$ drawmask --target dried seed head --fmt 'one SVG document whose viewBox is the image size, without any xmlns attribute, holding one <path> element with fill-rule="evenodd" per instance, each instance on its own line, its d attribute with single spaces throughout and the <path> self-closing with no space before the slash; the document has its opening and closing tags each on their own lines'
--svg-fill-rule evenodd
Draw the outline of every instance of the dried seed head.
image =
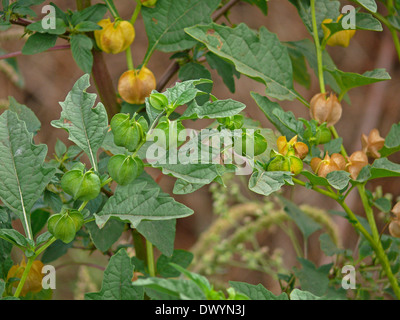
<svg viewBox="0 0 400 320">
<path fill-rule="evenodd" d="M 311 117 L 319 122 L 319 124 L 326 122 L 328 127 L 333 125 L 337 123 L 340 119 L 342 114 L 342 107 L 335 94 L 330 93 L 330 97 L 326 98 L 326 93 L 320 93 L 315 95 L 310 102 L 310 113 Z"/>
<path fill-rule="evenodd" d="M 118 84 L 118 91 L 122 98 L 129 103 L 134 104 L 142 104 L 145 102 L 145 98 L 150 96 L 151 92 L 156 88 L 156 80 L 153 73 L 147 68 L 143 67 L 138 73 L 137 70 L 130 70 L 123 73 L 120 78 Z"/>
<path fill-rule="evenodd" d="M 347 171 L 350 173 L 352 179 L 356 179 L 362 168 L 368 165 L 368 158 L 366 154 L 362 151 L 356 151 L 348 158 L 348 162 L 346 166 Z"/>
<path fill-rule="evenodd" d="M 331 172 L 335 171 L 344 170 L 345 168 L 345 161 L 344 157 L 340 154 L 335 153 L 330 156 L 329 156 L 327 152 L 323 160 L 319 158 L 314 158 L 312 159 L 310 164 L 312 169 L 318 176 L 326 178 L 327 175 Z"/>
<path fill-rule="evenodd" d="M 361 140 L 362 144 L 363 152 L 372 157 L 376 159 L 381 157 L 379 150 L 382 149 L 385 143 L 385 139 L 381 137 L 379 131 L 376 129 L 371 130 L 371 131 L 367 137 L 364 133 L 362 136 Z"/>
</svg>

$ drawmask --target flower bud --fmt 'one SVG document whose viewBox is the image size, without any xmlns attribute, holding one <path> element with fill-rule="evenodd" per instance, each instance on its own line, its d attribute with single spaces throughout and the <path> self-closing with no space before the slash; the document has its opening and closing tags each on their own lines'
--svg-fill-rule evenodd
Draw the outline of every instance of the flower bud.
<svg viewBox="0 0 400 320">
<path fill-rule="evenodd" d="M 331 172 L 336 171 L 345 170 L 346 166 L 346 162 L 344 158 L 341 154 L 335 153 L 330 156 L 327 152 L 323 160 L 319 158 L 313 158 L 310 163 L 310 165 L 312 169 L 318 176 L 326 178 L 327 175 Z"/>
<path fill-rule="evenodd" d="M 351 38 L 355 35 L 356 30 L 354 29 L 344 30 L 334 33 L 331 37 L 331 32 L 329 28 L 325 25 L 333 22 L 333 20 L 331 19 L 325 19 L 322 23 L 322 27 L 324 34 L 324 40 L 327 40 L 327 45 L 332 46 L 337 46 L 348 47 L 350 43 Z M 337 18 L 337 22 L 338 22 L 342 19 L 343 15 L 341 15 Z"/>
<path fill-rule="evenodd" d="M 40 292 L 43 288 L 42 285 L 42 281 L 44 274 L 42 274 L 42 270 L 44 266 L 42 262 L 38 260 L 35 260 L 32 265 L 20 294 L 21 297 L 25 297 L 29 292 L 36 293 Z M 7 277 L 7 281 L 13 278 L 17 278 L 21 279 L 26 267 L 25 259 L 23 256 L 21 263 L 16 265 L 12 266 L 8 272 Z M 20 281 L 14 281 L 11 283 L 13 287 L 18 287 Z"/>
<path fill-rule="evenodd" d="M 81 228 L 84 223 L 83 214 L 77 210 L 64 210 L 62 213 L 56 214 L 50 217 L 48 221 L 48 230 L 55 238 L 60 240 L 64 242 L 64 243 L 68 243 L 72 242 L 75 238 L 76 234 Z"/>
<path fill-rule="evenodd" d="M 168 100 L 166 96 L 164 94 L 160 93 L 152 93 L 149 98 L 149 101 L 150 103 L 155 109 L 160 110 L 160 111 L 165 109 L 168 105 Z"/>
<path fill-rule="evenodd" d="M 117 54 L 124 51 L 131 45 L 134 40 L 135 36 L 135 31 L 133 25 L 128 21 L 119 21 L 111 22 L 110 19 L 102 19 L 98 24 L 103 28 L 100 30 L 95 30 L 94 33 L 96 42 L 99 48 L 103 51 L 107 53 Z"/>
<path fill-rule="evenodd" d="M 61 186 L 64 191 L 65 192 L 70 195 L 76 200 L 87 201 L 91 200 L 95 198 L 99 195 L 101 187 L 100 177 L 92 171 L 84 172 L 83 168 L 75 168 L 65 173 L 61 180 Z"/>
<path fill-rule="evenodd" d="M 146 7 L 154 7 L 156 5 L 157 1 L 158 0 L 140 0 L 142 5 Z"/>
<path fill-rule="evenodd" d="M 342 113 L 342 107 L 340 103 L 335 95 L 331 93 L 329 97 L 330 98 L 326 98 L 326 93 L 315 94 L 310 103 L 310 114 L 313 119 L 317 120 L 319 124 L 326 122 L 328 127 L 336 124 L 340 120 Z"/>
<path fill-rule="evenodd" d="M 360 173 L 361 169 L 367 165 L 368 165 L 368 158 L 366 154 L 362 151 L 355 151 L 348 159 L 348 163 L 346 164 L 346 168 L 349 173 L 350 173 L 351 177 L 353 180 L 357 179 L 359 173 Z"/>
<path fill-rule="evenodd" d="M 361 137 L 363 152 L 367 154 L 367 156 L 370 156 L 376 159 L 381 157 L 380 153 L 378 151 L 383 148 L 385 143 L 385 139 L 381 137 L 379 132 L 376 128 L 370 131 L 368 138 L 365 134 L 362 134 L 362 139 Z"/>
<path fill-rule="evenodd" d="M 108 171 L 112 179 L 121 185 L 126 185 L 130 183 L 138 177 L 143 172 L 144 168 L 143 163 L 141 159 L 137 157 L 127 156 L 120 154 L 121 155 L 116 155 L 111 158 L 108 163 Z"/>
<path fill-rule="evenodd" d="M 133 104 L 142 104 L 145 102 L 145 98 L 150 96 L 151 92 L 156 89 L 156 80 L 153 73 L 146 67 L 142 67 L 140 71 L 136 70 L 130 70 L 123 73 L 120 78 L 118 84 L 118 91 L 121 97 L 127 102 Z"/>
<path fill-rule="evenodd" d="M 138 147 L 143 143 L 146 138 L 146 132 L 148 129 L 148 125 L 146 120 L 141 116 L 137 121 L 135 118 L 135 114 L 131 119 L 129 114 L 125 114 L 119 113 L 114 116 L 110 122 L 110 126 L 114 136 L 114 143 L 118 146 L 124 147 L 131 152 L 135 152 Z"/>
</svg>

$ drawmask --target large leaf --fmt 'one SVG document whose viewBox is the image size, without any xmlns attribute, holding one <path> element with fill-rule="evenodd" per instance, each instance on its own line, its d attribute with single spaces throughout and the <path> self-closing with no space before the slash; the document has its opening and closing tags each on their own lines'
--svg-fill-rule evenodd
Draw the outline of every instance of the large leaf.
<svg viewBox="0 0 400 320">
<path fill-rule="evenodd" d="M 335 68 L 334 70 L 328 70 L 337 82 L 342 92 L 346 92 L 353 88 L 354 88 L 374 83 L 391 79 L 390 75 L 383 69 L 377 69 L 370 71 L 368 71 L 361 75 L 356 73 L 346 72 L 341 71 Z"/>
<path fill-rule="evenodd" d="M 292 176 L 291 172 L 276 171 L 272 172 L 262 171 L 255 170 L 249 180 L 249 189 L 254 192 L 262 195 L 267 196 L 281 189 L 282 185 L 288 184 L 293 185 Z"/>
<path fill-rule="evenodd" d="M 112 256 L 106 270 L 105 271 L 101 291 L 96 293 L 91 293 L 85 294 L 85 299 L 90 300 L 142 300 L 144 293 L 143 288 L 132 286 L 132 280 L 134 269 L 132 262 L 125 249 L 120 249 L 116 254 Z"/>
<path fill-rule="evenodd" d="M 296 205 L 292 202 L 282 197 L 280 198 L 284 205 L 284 209 L 286 213 L 290 216 L 299 228 L 303 235 L 306 241 L 309 236 L 321 228 L 321 226 L 308 216 Z"/>
<path fill-rule="evenodd" d="M 41 124 L 39 120 L 31 109 L 26 106 L 19 103 L 12 97 L 9 97 L 9 109 L 17 114 L 19 119 L 25 122 L 27 129 L 30 133 L 36 134 L 40 129 L 41 128 Z"/>
<path fill-rule="evenodd" d="M 195 119 L 197 118 L 204 119 L 202 118 L 211 119 L 229 117 L 237 114 L 241 112 L 246 107 L 243 103 L 230 99 L 226 100 L 219 100 L 212 102 L 207 102 L 200 106 L 194 101 L 191 103 L 180 119 Z"/>
<path fill-rule="evenodd" d="M 130 223 L 136 228 L 140 222 L 147 220 L 168 220 L 185 217 L 191 215 L 193 211 L 175 200 L 167 194 L 162 192 L 160 188 L 149 182 L 145 176 L 141 176 L 130 184 L 125 186 L 118 186 L 113 196 L 106 203 L 101 212 L 95 215 L 97 225 L 102 228 L 107 221 L 111 218 L 116 218 Z"/>
<path fill-rule="evenodd" d="M 43 145 L 36 145 L 32 144 L 32 134 L 28 132 L 25 123 L 19 119 L 16 113 L 6 110 L 0 117 L 0 198 L 4 204 L 14 212 L 21 219 L 27 238 L 33 239 L 30 223 L 30 211 L 35 203 L 42 194 L 45 188 L 52 178 L 55 172 L 55 168 L 47 168 L 42 165 L 47 154 L 47 146 Z"/>
<path fill-rule="evenodd" d="M 85 225 L 89 232 L 92 240 L 95 245 L 100 251 L 105 252 L 110 249 L 113 244 L 120 238 L 125 227 L 125 224 L 117 220 L 113 220 L 108 223 L 101 229 L 97 226 L 95 222 L 90 222 Z"/>
<path fill-rule="evenodd" d="M 55 127 L 65 129 L 69 134 L 69 139 L 82 149 L 87 154 L 94 169 L 98 171 L 96 153 L 101 146 L 105 137 L 108 127 L 108 120 L 106 110 L 103 104 L 99 103 L 95 108 L 93 108 L 96 98 L 96 94 L 87 93 L 86 90 L 90 85 L 88 73 L 79 79 L 68 94 L 64 102 L 60 102 L 62 109 L 60 120 L 55 120 L 50 123 Z"/>
<path fill-rule="evenodd" d="M 90 73 L 92 69 L 93 63 L 93 58 L 92 49 L 93 45 L 92 41 L 89 37 L 82 34 L 75 34 L 71 36 L 71 51 L 74 59 L 78 66 L 86 73 Z"/>
<path fill-rule="evenodd" d="M 304 129 L 302 122 L 297 120 L 292 112 L 286 112 L 282 109 L 278 103 L 272 101 L 266 97 L 252 91 L 251 95 L 252 97 L 263 112 L 271 123 L 278 129 L 281 134 L 285 136 L 288 140 L 295 136 L 295 135 L 302 136 Z"/>
<path fill-rule="evenodd" d="M 147 35 L 149 40 L 149 44 L 145 59 L 147 59 L 156 49 L 166 52 L 178 51 L 188 49 L 194 46 L 196 42 L 184 32 L 184 28 L 194 26 L 198 24 L 205 24 L 211 22 L 211 14 L 218 6 L 221 0 L 163 0 L 158 2 L 156 8 L 149 8 L 143 7 L 142 14 L 145 25 Z"/>
<path fill-rule="evenodd" d="M 8 241 L 1 239 L 0 240 L 0 279 L 5 279 L 7 275 L 9 269 L 13 264 L 13 262 L 10 255 L 12 250 L 13 245 Z M 10 215 L 5 207 L 0 207 L 0 229 L 8 229 L 12 228 Z"/>
<path fill-rule="evenodd" d="M 261 27 L 258 33 L 252 30 L 246 24 L 240 24 L 234 28 L 222 26 L 213 23 L 205 26 L 198 26 L 184 29 L 187 33 L 197 40 L 205 44 L 210 51 L 224 59 L 231 61 L 239 72 L 247 76 L 265 83 L 267 87 L 266 91 L 269 96 L 282 100 L 293 100 L 299 96 L 293 87 L 293 78 L 291 61 L 286 47 L 282 45 L 276 35 L 268 31 L 265 27 Z"/>
<path fill-rule="evenodd" d="M 254 285 L 242 282 L 230 281 L 229 284 L 238 292 L 244 294 L 250 298 L 252 300 L 288 300 L 288 297 L 286 293 L 283 293 L 278 296 L 275 295 L 264 287 L 262 284 Z"/>
<path fill-rule="evenodd" d="M 319 37 L 322 38 L 323 36 L 323 31 L 321 25 L 324 19 L 331 19 L 335 22 L 339 14 L 340 1 L 324 0 L 315 1 L 316 11 L 316 19 L 318 30 Z M 289 0 L 296 8 L 301 18 L 306 26 L 308 30 L 312 35 L 313 31 L 310 0 Z"/>
<path fill-rule="evenodd" d="M 400 150 L 400 124 L 393 124 L 389 133 L 385 139 L 385 143 L 383 148 L 379 151 L 382 157 L 386 157 Z"/>
</svg>

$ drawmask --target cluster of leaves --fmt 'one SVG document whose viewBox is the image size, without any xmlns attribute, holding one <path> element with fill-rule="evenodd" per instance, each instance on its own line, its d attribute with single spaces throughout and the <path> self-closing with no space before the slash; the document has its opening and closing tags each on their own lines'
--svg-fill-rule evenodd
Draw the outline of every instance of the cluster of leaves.
<svg viewBox="0 0 400 320">
<path fill-rule="evenodd" d="M 85 247 L 113 254 L 105 273 L 101 291 L 87 294 L 86 299 L 142 299 L 146 296 L 155 299 L 293 299 L 317 299 L 321 297 L 342 297 L 343 293 L 331 292 L 329 277 L 335 270 L 332 264 L 316 267 L 310 260 L 298 259 L 303 269 L 295 269 L 293 274 L 280 277 L 287 282 L 291 293 L 276 296 L 260 285 L 231 282 L 227 295 L 214 289 L 206 278 L 186 270 L 193 257 L 190 253 L 174 249 L 176 219 L 190 216 L 194 212 L 162 191 L 156 182 L 145 173 L 127 185 L 119 185 L 111 191 L 107 164 L 113 154 L 128 154 L 126 149 L 115 144 L 106 109 L 102 103 L 94 107 L 96 95 L 87 93 L 90 77 L 86 74 L 78 80 L 62 104 L 61 118 L 52 122 L 53 127 L 66 130 L 73 145 L 67 148 L 62 142 L 57 142 L 55 159 L 45 163 L 47 146 L 33 144 L 33 136 L 40 128 L 40 122 L 28 108 L 10 98 L 10 108 L 0 116 L 0 198 L 4 206 L 0 207 L 0 295 L 8 294 L 12 285 L 7 273 L 11 266 L 10 253 L 13 245 L 20 248 L 28 259 L 40 258 L 45 263 L 52 262 L 67 252 L 73 244 L 56 240 L 49 231 L 42 232 L 51 213 L 59 213 L 63 208 L 77 209 L 83 213 L 85 227 L 76 233 L 75 241 L 81 241 Z M 313 42 L 307 39 L 283 43 L 265 27 L 255 30 L 242 23 L 232 28 L 212 22 L 212 13 L 221 6 L 222 0 L 159 0 L 154 8 L 142 8 L 142 14 L 148 40 L 148 48 L 143 61 L 145 66 L 155 50 L 170 53 L 180 66 L 178 76 L 181 82 L 161 93 L 172 110 L 166 115 L 175 121 L 203 119 L 221 120 L 240 114 L 246 105 L 231 99 L 219 100 L 212 94 L 211 72 L 201 63 L 206 61 L 211 69 L 215 69 L 231 92 L 235 91 L 235 77 L 246 76 L 265 85 L 265 96 L 252 92 L 251 96 L 277 130 L 289 140 L 295 136 L 309 147 L 310 155 L 303 160 L 308 165 L 312 157 L 341 152 L 343 140 L 338 137 L 320 146 L 312 139 L 317 130 L 315 122 L 297 118 L 272 100 L 297 100 L 308 107 L 308 103 L 294 88 L 294 82 L 309 88 L 311 75 L 307 73 L 307 64 L 318 74 L 318 59 Z M 97 24 L 109 10 L 105 4 L 97 4 L 80 11 L 64 12 L 56 7 L 56 29 L 44 29 L 41 22 L 26 23 L 26 30 L 30 35 L 22 50 L 22 54 L 36 54 L 52 48 L 58 38 L 69 40 L 75 62 L 86 73 L 92 70 L 95 45 L 90 32 L 101 29 Z M 347 171 L 330 172 L 325 179 L 307 170 L 301 172 L 306 187 L 313 189 L 321 187 L 338 201 L 343 202 L 350 190 L 373 179 L 400 176 L 400 165 L 390 161 L 387 157 L 400 150 L 399 124 L 395 124 L 387 137 L 379 159 L 364 167 L 356 179 L 352 179 Z M 236 164 L 198 163 L 145 163 L 177 179 L 173 191 L 176 195 L 191 193 L 212 182 L 224 183 L 223 176 L 236 169 Z M 327 52 L 323 51 L 323 76 L 332 90 L 350 103 L 348 92 L 353 88 L 391 79 L 385 70 L 378 69 L 359 74 L 339 70 Z M 60 186 L 63 175 L 80 162 L 83 154 L 87 155 L 92 170 L 100 179 L 102 188 L 97 198 L 84 202 L 74 199 Z M 265 171 L 265 165 L 270 159 L 271 145 L 255 162 L 248 184 L 250 191 L 266 196 L 278 191 L 285 185 L 292 185 L 296 182 L 291 171 Z M 142 255 L 130 258 L 124 248 L 112 248 L 124 232 L 132 228 L 162 252 L 155 269 Z M 14 23 L 36 15 L 31 7 L 44 1 L 21 0 L 11 3 L 3 0 L 1 27 L 4 31 Z M 299 226 L 305 241 L 321 227 L 290 201 L 282 199 L 286 214 Z M 360 1 L 356 18 L 358 30 L 382 31 L 381 23 L 372 15 L 377 11 L 375 1 Z M 135 106 L 125 103 L 121 111 L 144 116 L 148 128 L 155 129 L 165 111 L 155 107 L 147 98 L 144 105 Z M 340 1 L 321 0 L 316 3 L 317 36 L 324 41 L 322 22 L 326 19 L 338 20 Z M 310 0 L 291 0 L 309 32 L 314 34 Z M 384 247 L 397 275 L 399 267 L 396 242 L 387 235 Z M 329 256 L 342 254 L 350 260 L 351 254 L 335 247 L 331 240 L 325 235 L 320 237 L 322 250 Z M 367 192 L 368 203 L 387 213 L 392 205 L 383 198 L 376 199 Z M 180 149 L 188 151 L 192 149 L 203 150 L 202 141 L 188 142 Z M 22 221 L 25 236 L 10 227 L 13 217 Z M 245 0 L 260 8 L 264 14 L 268 13 L 267 1 Z M 134 153 L 144 160 L 150 144 L 150 140 Z M 332 35 L 344 30 L 340 23 L 332 23 L 328 27 Z M 213 148 L 206 148 L 207 158 L 215 158 Z M 298 279 L 304 292 L 294 288 L 294 278 Z M 265 136 L 270 142 L 276 134 L 268 130 Z M 394 11 L 390 20 L 395 23 L 398 11 Z M 340 213 L 352 223 L 356 224 L 347 213 Z M 181 114 L 175 110 L 179 106 L 187 106 Z M 368 223 L 357 217 L 369 233 Z M 132 278 L 135 271 L 141 273 L 138 280 Z M 189 279 L 178 278 L 181 274 Z M 135 240 L 135 249 L 140 249 Z"/>
</svg>

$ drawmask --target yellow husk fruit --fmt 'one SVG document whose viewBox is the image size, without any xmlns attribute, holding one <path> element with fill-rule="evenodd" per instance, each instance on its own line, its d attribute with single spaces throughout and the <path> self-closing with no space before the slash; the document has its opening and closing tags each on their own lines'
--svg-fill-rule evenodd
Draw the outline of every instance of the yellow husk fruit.
<svg viewBox="0 0 400 320">
<path fill-rule="evenodd" d="M 156 80 L 152 72 L 148 68 L 144 67 L 140 71 L 136 70 L 130 70 L 123 73 L 120 78 L 118 84 L 118 91 L 122 99 L 129 103 L 134 104 L 142 104 L 145 102 L 145 98 L 150 96 L 151 92 L 156 88 Z"/>
<path fill-rule="evenodd" d="M 134 40 L 135 36 L 135 30 L 131 23 L 127 21 L 121 21 L 111 22 L 110 19 L 103 19 L 98 23 L 102 28 L 102 30 L 96 30 L 94 33 L 96 42 L 99 48 L 103 51 L 107 53 L 116 54 L 124 51 L 131 45 Z"/>
</svg>

